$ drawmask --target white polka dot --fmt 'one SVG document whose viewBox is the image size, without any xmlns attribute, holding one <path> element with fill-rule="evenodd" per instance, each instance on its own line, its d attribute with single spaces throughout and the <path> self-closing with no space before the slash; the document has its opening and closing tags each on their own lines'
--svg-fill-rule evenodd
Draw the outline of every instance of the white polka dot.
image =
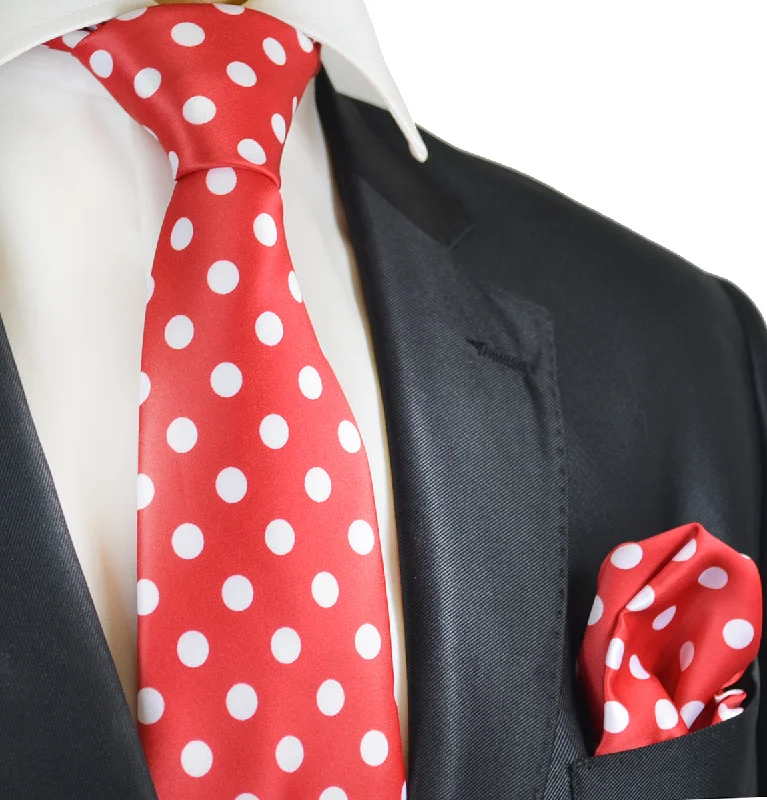
<svg viewBox="0 0 767 800">
<path fill-rule="evenodd" d="M 625 645 L 622 639 L 618 638 L 613 638 L 610 642 L 607 650 L 605 662 L 607 667 L 614 670 L 618 670 L 621 667 L 625 650 Z"/>
<path fill-rule="evenodd" d="M 740 650 L 749 646 L 753 640 L 755 633 L 753 625 L 748 621 L 741 619 L 733 619 L 726 623 L 723 629 L 723 636 L 726 643 L 732 649 Z"/>
<path fill-rule="evenodd" d="M 175 151 L 170 151 L 168 154 L 169 162 L 171 167 L 172 173 L 173 180 L 177 179 L 178 174 L 179 162 L 179 157 Z"/>
<path fill-rule="evenodd" d="M 656 616 L 652 623 L 653 629 L 657 631 L 661 630 L 667 627 L 673 619 L 676 613 L 677 607 L 674 605 L 665 610 Z"/>
<path fill-rule="evenodd" d="M 718 706 L 717 712 L 719 716 L 722 721 L 726 721 L 743 713 L 744 709 L 740 707 L 730 708 L 723 703 Z"/>
<path fill-rule="evenodd" d="M 153 688 L 149 687 L 144 687 L 137 694 L 137 717 L 139 722 L 147 725 L 156 723 L 162 717 L 165 708 L 164 699 L 160 692 Z"/>
<path fill-rule="evenodd" d="M 360 746 L 360 752 L 363 761 L 370 766 L 379 766 L 384 763 L 388 755 L 388 742 L 385 735 L 381 731 L 371 730 L 366 733 L 362 738 Z"/>
<path fill-rule="evenodd" d="M 616 567 L 620 569 L 627 570 L 634 568 L 642 561 L 643 553 L 641 546 L 635 543 L 630 543 L 619 547 L 613 552 L 610 558 L 611 563 Z"/>
<path fill-rule="evenodd" d="M 695 700 L 687 703 L 680 709 L 680 714 L 687 728 L 691 728 L 693 724 L 706 705 L 700 701 Z"/>
<path fill-rule="evenodd" d="M 240 61 L 236 61 L 229 63 L 226 69 L 228 77 L 236 84 L 242 87 L 249 88 L 253 86 L 257 83 L 257 76 L 252 67 L 245 63 Z"/>
<path fill-rule="evenodd" d="M 180 661 L 186 666 L 193 668 L 201 666 L 207 659 L 209 652 L 209 645 L 206 637 L 199 631 L 190 630 L 180 636 L 177 643 L 177 654 Z"/>
<path fill-rule="evenodd" d="M 171 37 L 179 45 L 190 47 L 196 46 L 202 43 L 205 39 L 205 32 L 202 27 L 194 23 L 187 22 L 175 24 L 171 31 Z"/>
<path fill-rule="evenodd" d="M 228 194 L 233 191 L 237 183 L 237 176 L 235 170 L 230 167 L 218 167 L 209 169 L 206 176 L 206 184 L 210 192 L 220 196 Z"/>
<path fill-rule="evenodd" d="M 336 602 L 339 595 L 339 586 L 337 580 L 331 573 L 325 572 L 321 572 L 316 575 L 312 581 L 311 588 L 312 594 L 318 605 L 324 608 L 331 608 Z"/>
<path fill-rule="evenodd" d="M 320 795 L 319 800 L 348 800 L 347 794 L 340 788 L 336 786 L 326 788 Z"/>
<path fill-rule="evenodd" d="M 286 53 L 282 45 L 276 39 L 269 37 L 263 41 L 263 49 L 269 59 L 277 65 L 284 65 L 286 62 Z"/>
<path fill-rule="evenodd" d="M 231 15 L 238 15 L 245 12 L 245 8 L 242 6 L 231 5 L 223 4 L 213 4 L 215 8 L 224 13 Z M 238 797 L 237 800 L 241 800 Z"/>
<path fill-rule="evenodd" d="M 157 69 L 151 68 L 144 68 L 137 73 L 134 79 L 134 89 L 137 95 L 143 99 L 147 99 L 156 93 L 160 86 L 162 81 L 161 73 Z"/>
<path fill-rule="evenodd" d="M 238 795 L 234 800 L 259 800 L 254 794 L 250 793 L 244 793 Z M 233 7 L 236 8 L 243 8 L 241 7 Z"/>
<path fill-rule="evenodd" d="M 135 19 L 144 14 L 147 8 L 142 8 L 126 12 L 115 18 L 121 21 L 130 21 Z"/>
<path fill-rule="evenodd" d="M 300 389 L 303 395 L 309 399 L 318 399 L 322 392 L 322 382 L 319 374 L 315 368 L 311 366 L 305 366 L 300 370 L 298 378 Z"/>
<path fill-rule="evenodd" d="M 278 234 L 276 225 L 272 216 L 267 213 L 260 213 L 254 220 L 253 228 L 256 238 L 261 244 L 271 247 L 277 242 Z"/>
<path fill-rule="evenodd" d="M 277 414 L 269 414 L 261 422 L 259 428 L 259 434 L 264 444 L 271 449 L 281 449 L 287 443 L 289 436 L 289 429 L 286 420 L 281 416 Z"/>
<path fill-rule="evenodd" d="M 271 124 L 273 132 L 280 143 L 284 143 L 286 136 L 286 123 L 284 118 L 278 113 L 274 113 L 271 118 Z"/>
<path fill-rule="evenodd" d="M 159 601 L 159 590 L 155 583 L 148 579 L 140 579 L 137 583 L 137 615 L 142 616 L 150 614 L 157 608 Z"/>
<path fill-rule="evenodd" d="M 655 705 L 655 717 L 658 727 L 662 730 L 669 730 L 676 726 L 679 720 L 679 716 L 676 708 L 670 700 L 664 698 L 657 701 Z"/>
<path fill-rule="evenodd" d="M 181 755 L 181 761 L 184 771 L 191 777 L 198 778 L 203 776 L 208 773 L 212 766 L 213 758 L 212 752 L 209 746 L 204 742 L 200 740 L 194 740 L 186 744 L 183 749 Z"/>
<path fill-rule="evenodd" d="M 222 587 L 222 596 L 224 604 L 231 610 L 239 612 L 247 609 L 252 603 L 254 595 L 253 587 L 250 581 L 247 577 L 240 575 L 233 575 L 226 579 Z"/>
<path fill-rule="evenodd" d="M 620 733 L 628 726 L 630 720 L 628 711 L 622 704 L 616 701 L 606 701 L 604 708 L 604 731 L 615 734 Z"/>
<path fill-rule="evenodd" d="M 257 337 L 262 343 L 273 346 L 279 343 L 283 336 L 283 325 L 279 316 L 272 311 L 266 311 L 261 314 L 256 321 L 255 328 Z"/>
<path fill-rule="evenodd" d="M 406 782 L 404 782 L 402 787 L 400 800 L 407 800 L 407 786 Z"/>
<path fill-rule="evenodd" d="M 239 271 L 237 267 L 233 262 L 226 260 L 220 260 L 213 263 L 209 269 L 207 275 L 208 284 L 211 290 L 219 294 L 227 294 L 234 290 L 239 282 Z"/>
<path fill-rule="evenodd" d="M 137 481 L 137 506 L 138 510 L 142 510 L 150 504 L 154 496 L 155 492 L 154 485 L 150 477 L 144 474 L 139 474 Z"/>
<path fill-rule="evenodd" d="M 294 299 L 298 302 L 302 302 L 302 295 L 296 274 L 294 270 L 291 270 L 288 277 L 289 289 Z"/>
<path fill-rule="evenodd" d="M 594 625 L 599 622 L 603 615 L 604 611 L 604 603 L 600 596 L 596 594 L 588 620 L 587 625 L 590 626 Z"/>
<path fill-rule="evenodd" d="M 286 736 L 281 739 L 276 748 L 275 755 L 278 765 L 284 772 L 293 773 L 300 767 L 304 756 L 304 752 L 302 744 L 298 738 L 293 736 Z"/>
<path fill-rule="evenodd" d="M 92 53 L 89 62 L 91 70 L 99 77 L 103 78 L 107 78 L 113 73 L 114 63 L 111 54 L 105 50 L 101 49 Z"/>
<path fill-rule="evenodd" d="M 198 96 L 192 97 L 185 102 L 182 111 L 184 118 L 190 123 L 196 125 L 201 125 L 210 122 L 214 117 L 216 113 L 216 107 L 212 100 L 204 96 Z"/>
<path fill-rule="evenodd" d="M 295 543 L 295 532 L 291 525 L 284 519 L 274 519 L 267 525 L 265 533 L 265 539 L 267 547 L 276 555 L 286 555 L 292 550 Z"/>
<path fill-rule="evenodd" d="M 697 548 L 697 543 L 695 539 L 693 539 L 686 543 L 677 553 L 673 558 L 673 561 L 678 562 L 688 561 L 696 552 Z"/>
<path fill-rule="evenodd" d="M 359 451 L 361 446 L 361 440 L 360 435 L 354 423 L 344 419 L 338 426 L 338 438 L 343 449 L 350 453 L 355 453 Z"/>
<path fill-rule="evenodd" d="M 62 40 L 66 46 L 73 48 L 89 35 L 89 32 L 85 31 L 73 31 L 67 33 L 62 36 Z"/>
<path fill-rule="evenodd" d="M 741 695 L 745 695 L 745 690 L 735 688 L 733 689 L 727 690 L 719 694 L 714 696 L 715 701 L 719 702 L 724 699 L 731 696 Z"/>
<path fill-rule="evenodd" d="M 372 660 L 379 654 L 381 647 L 381 637 L 376 627 L 369 623 L 364 623 L 357 631 L 355 635 L 355 647 L 360 656 L 367 660 Z"/>
<path fill-rule="evenodd" d="M 176 221 L 172 229 L 170 239 L 172 248 L 178 251 L 185 249 L 191 242 L 194 232 L 193 225 L 190 219 L 186 217 L 182 217 Z"/>
<path fill-rule="evenodd" d="M 342 686 L 337 680 L 329 679 L 322 683 L 317 692 L 317 705 L 322 714 L 329 716 L 334 716 L 338 714 L 343 707 L 345 700 L 345 694 Z"/>
<path fill-rule="evenodd" d="M 192 523 L 183 523 L 176 528 L 172 536 L 172 546 L 176 555 L 186 560 L 190 560 L 199 556 L 203 549 L 204 545 L 204 537 L 200 528 Z"/>
<path fill-rule="evenodd" d="M 211 385 L 215 393 L 220 396 L 227 398 L 232 397 L 238 393 L 242 385 L 243 381 L 242 373 L 235 364 L 228 362 L 223 362 L 215 367 L 211 374 Z"/>
<path fill-rule="evenodd" d="M 242 500 L 245 495 L 247 488 L 247 480 L 243 472 L 237 468 L 233 467 L 227 467 L 220 472 L 216 479 L 216 489 L 219 496 L 227 503 L 236 503 Z"/>
<path fill-rule="evenodd" d="M 249 719 L 255 714 L 258 704 L 257 694 L 250 684 L 238 683 L 231 687 L 227 693 L 226 700 L 227 709 L 232 717 L 240 721 Z"/>
<path fill-rule="evenodd" d="M 313 49 L 314 45 L 313 41 L 301 31 L 297 29 L 297 36 L 300 47 L 307 53 L 311 53 Z"/>
<path fill-rule="evenodd" d="M 179 350 L 185 348 L 191 342 L 194 332 L 194 327 L 192 321 L 187 316 L 181 315 L 176 315 L 167 324 L 165 328 L 165 338 L 166 342 L 171 348 Z"/>
<path fill-rule="evenodd" d="M 369 523 L 360 519 L 352 522 L 348 530 L 348 540 L 351 547 L 354 551 L 360 555 L 367 555 L 373 550 L 375 539 L 374 531 Z"/>
<path fill-rule="evenodd" d="M 237 151 L 242 158 L 256 165 L 263 165 L 266 161 L 266 155 L 262 146 L 256 140 L 247 138 L 240 141 L 237 147 Z"/>
<path fill-rule="evenodd" d="M 284 627 L 277 630 L 273 635 L 271 641 L 271 648 L 274 658 L 279 662 L 283 664 L 289 664 L 295 662 L 299 656 L 301 649 L 301 642 L 299 634 L 293 629 L 288 627 Z"/>
<path fill-rule="evenodd" d="M 193 448 L 197 441 L 198 435 L 196 426 L 192 420 L 184 417 L 179 417 L 172 421 L 167 429 L 166 438 L 169 446 L 177 453 L 187 453 Z"/>
<path fill-rule="evenodd" d="M 680 670 L 685 671 L 690 665 L 694 659 L 695 651 L 694 643 L 691 641 L 687 641 L 681 646 L 679 655 L 680 665 Z"/>
<path fill-rule="evenodd" d="M 723 569 L 719 567 L 712 567 L 703 571 L 700 575 L 698 579 L 699 584 L 707 588 L 717 590 L 723 588 L 728 584 L 728 573 Z"/>
<path fill-rule="evenodd" d="M 149 395 L 151 390 L 151 382 L 149 376 L 143 370 L 140 374 L 139 385 L 139 405 L 141 405 L 145 402 Z"/>
<path fill-rule="evenodd" d="M 323 502 L 327 500 L 331 492 L 331 480 L 327 472 L 323 469 L 319 467 L 312 467 L 306 474 L 304 483 L 306 492 L 309 497 L 316 502 Z"/>
<path fill-rule="evenodd" d="M 629 669 L 632 676 L 639 680 L 647 680 L 652 676 L 644 668 L 640 660 L 637 655 L 632 655 L 629 661 Z"/>
<path fill-rule="evenodd" d="M 644 587 L 626 606 L 627 609 L 631 611 L 640 611 L 650 607 L 653 603 L 655 599 L 654 591 L 650 585 Z"/>
</svg>

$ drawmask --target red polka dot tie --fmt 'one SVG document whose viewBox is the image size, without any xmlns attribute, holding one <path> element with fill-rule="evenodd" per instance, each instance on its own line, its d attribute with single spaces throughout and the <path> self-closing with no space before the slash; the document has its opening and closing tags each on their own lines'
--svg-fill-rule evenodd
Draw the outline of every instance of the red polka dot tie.
<svg viewBox="0 0 767 800">
<path fill-rule="evenodd" d="M 709 533 L 694 522 L 639 542 L 620 545 L 609 554 L 600 568 L 597 591 L 578 661 L 579 675 L 590 708 L 598 742 L 596 756 L 649 745 L 728 720 L 742 712 L 747 696 L 743 688 L 735 686 L 758 654 L 762 627 L 761 580 L 755 563 Z"/>
<path fill-rule="evenodd" d="M 176 183 L 159 238 L 145 323 L 140 390 L 138 506 L 138 714 L 140 735 L 160 800 L 399 800 L 405 793 L 402 753 L 393 687 L 390 633 L 380 546 L 367 456 L 351 410 L 312 329 L 285 241 L 279 162 L 296 104 L 320 66 L 319 46 L 298 30 L 267 14 L 233 5 L 171 5 L 133 11 L 88 32 L 71 33 L 50 45 L 70 51 L 89 68 L 130 115 L 156 135 L 169 156 Z"/>
</svg>

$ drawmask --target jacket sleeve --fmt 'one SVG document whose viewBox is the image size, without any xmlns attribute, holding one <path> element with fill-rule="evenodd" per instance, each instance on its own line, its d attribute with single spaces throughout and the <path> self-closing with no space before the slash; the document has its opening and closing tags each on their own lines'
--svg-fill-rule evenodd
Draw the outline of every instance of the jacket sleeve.
<svg viewBox="0 0 767 800">
<path fill-rule="evenodd" d="M 749 360 L 749 364 L 756 405 L 762 469 L 762 490 L 759 565 L 763 588 L 764 621 L 767 625 L 767 545 L 767 449 L 767 327 L 761 314 L 750 298 L 741 289 L 721 277 L 719 281 L 728 295 L 740 320 L 743 329 Z M 767 796 L 767 692 L 762 685 L 757 727 L 757 746 L 759 777 L 758 796 Z M 758 659 L 762 674 L 767 666 L 767 638 L 763 631 L 762 643 Z"/>
</svg>

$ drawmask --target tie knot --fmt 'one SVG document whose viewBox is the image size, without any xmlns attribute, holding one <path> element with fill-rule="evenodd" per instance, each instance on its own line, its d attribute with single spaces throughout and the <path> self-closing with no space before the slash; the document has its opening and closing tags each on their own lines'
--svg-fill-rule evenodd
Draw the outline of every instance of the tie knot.
<svg viewBox="0 0 767 800">
<path fill-rule="evenodd" d="M 297 104 L 310 81 L 320 69 L 320 46 L 300 31 L 268 14 L 239 6 L 178 4 L 152 7 L 124 14 L 102 25 L 78 41 L 72 50 L 132 117 L 153 132 L 168 153 L 176 178 L 198 170 L 220 167 L 247 168 L 265 172 L 280 186 L 280 164 L 286 137 Z"/>
</svg>

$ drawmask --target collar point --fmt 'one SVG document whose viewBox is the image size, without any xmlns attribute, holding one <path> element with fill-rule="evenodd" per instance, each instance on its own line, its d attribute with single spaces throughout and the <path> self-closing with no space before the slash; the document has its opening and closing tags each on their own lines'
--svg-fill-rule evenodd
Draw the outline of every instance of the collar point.
<svg viewBox="0 0 767 800">
<path fill-rule="evenodd" d="M 420 135 L 416 135 L 409 140 L 409 149 L 414 158 L 423 164 L 428 159 L 429 153 L 427 148 Z"/>
</svg>

